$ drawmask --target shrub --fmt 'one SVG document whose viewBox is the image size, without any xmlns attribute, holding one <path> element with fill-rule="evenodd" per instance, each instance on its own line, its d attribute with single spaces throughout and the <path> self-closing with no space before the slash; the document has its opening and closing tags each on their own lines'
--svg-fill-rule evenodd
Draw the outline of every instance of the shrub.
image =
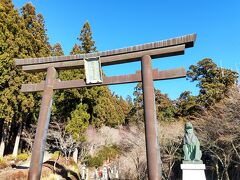
<svg viewBox="0 0 240 180">
<path fill-rule="evenodd" d="M 113 159 L 119 154 L 120 154 L 120 149 L 115 145 L 111 145 L 113 146 L 105 146 L 101 149 L 99 151 L 97 154 L 98 157 L 101 157 L 102 160 Z"/>
<path fill-rule="evenodd" d="M 103 165 L 103 160 L 100 158 L 96 156 L 94 157 L 88 156 L 87 155 L 84 161 L 84 163 L 87 165 L 85 166 L 92 167 L 98 167 Z"/>
<path fill-rule="evenodd" d="M 16 156 L 18 157 L 16 159 L 19 161 L 24 161 L 28 159 L 29 158 L 29 154 L 25 153 L 22 153 Z"/>
<path fill-rule="evenodd" d="M 4 169 L 4 168 L 8 167 L 8 165 L 6 161 L 2 158 L 0 158 L 0 169 Z"/>
<path fill-rule="evenodd" d="M 119 148 L 115 145 L 111 145 L 113 146 L 104 146 L 100 149 L 96 155 L 97 156 L 90 157 L 92 156 L 87 156 L 84 161 L 85 164 L 89 167 L 97 167 L 102 166 L 104 161 L 110 159 L 110 160 L 116 158 L 117 155 L 121 153 Z"/>
<path fill-rule="evenodd" d="M 60 154 L 60 151 L 56 151 L 52 154 L 51 158 L 54 159 L 54 160 L 58 158 Z"/>
<path fill-rule="evenodd" d="M 4 160 L 7 162 L 16 160 L 14 159 L 16 158 L 12 155 L 8 155 L 4 156 Z"/>
</svg>

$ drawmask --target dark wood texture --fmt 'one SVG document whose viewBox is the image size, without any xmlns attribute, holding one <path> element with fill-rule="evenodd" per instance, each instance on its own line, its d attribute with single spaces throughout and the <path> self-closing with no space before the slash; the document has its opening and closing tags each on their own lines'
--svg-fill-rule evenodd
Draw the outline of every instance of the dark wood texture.
<svg viewBox="0 0 240 180">
<path fill-rule="evenodd" d="M 71 60 L 72 61 L 77 60 L 81 60 L 85 58 L 89 58 L 98 56 L 103 57 L 107 57 L 114 56 L 122 54 L 133 53 L 150 50 L 169 47 L 173 46 L 184 45 L 185 45 L 186 48 L 191 47 L 193 47 L 194 43 L 196 39 L 196 34 L 189 34 L 191 35 L 187 35 L 179 37 L 161 41 L 149 43 L 146 44 L 133 46 L 125 48 L 118 49 L 102 52 L 91 53 L 85 54 L 76 55 L 68 56 L 48 57 L 36 58 L 16 59 L 16 65 L 19 66 L 37 64 L 53 63 L 58 62 L 62 62 Z"/>
<path fill-rule="evenodd" d="M 65 89 L 78 88 L 90 86 L 112 85 L 117 84 L 124 84 L 128 83 L 141 82 L 142 80 L 141 75 L 141 71 L 138 71 L 134 74 L 125 75 L 108 77 L 103 77 L 103 82 L 99 84 L 86 84 L 85 80 L 80 80 L 62 81 L 56 80 L 53 86 L 53 89 L 57 90 L 58 89 Z M 162 71 L 158 71 L 158 69 L 153 70 L 153 79 L 154 81 L 159 80 L 173 79 L 177 78 L 181 78 L 186 76 L 186 72 L 184 68 L 177 68 L 179 69 L 166 70 Z M 43 82 L 35 84 L 23 84 L 21 90 L 23 92 L 31 92 L 44 91 L 45 81 L 43 81 Z"/>
<path fill-rule="evenodd" d="M 156 58 L 166 57 L 184 54 L 185 45 L 177 45 L 179 46 L 175 46 L 163 48 L 137 52 L 133 53 L 122 54 L 113 56 L 109 56 L 101 57 L 100 56 L 101 66 L 103 66 L 118 64 L 127 63 L 137 61 L 139 61 L 143 55 L 150 55 L 153 59 Z M 79 68 L 84 66 L 84 61 L 82 60 L 68 60 L 70 61 L 40 64 L 26 65 L 22 66 L 22 69 L 27 72 L 35 71 L 45 71 L 49 67 L 53 67 L 59 70 L 62 69 L 72 69 Z"/>
</svg>

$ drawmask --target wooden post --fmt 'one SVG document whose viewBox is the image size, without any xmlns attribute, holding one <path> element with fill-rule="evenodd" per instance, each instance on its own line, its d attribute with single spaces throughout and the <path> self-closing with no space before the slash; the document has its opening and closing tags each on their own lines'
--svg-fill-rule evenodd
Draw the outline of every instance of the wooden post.
<svg viewBox="0 0 240 180">
<path fill-rule="evenodd" d="M 54 67 L 49 67 L 47 70 L 47 75 L 44 88 L 42 100 L 38 122 L 33 148 L 32 152 L 31 161 L 30 167 L 28 175 L 28 180 L 40 180 L 44 153 L 45 149 L 46 140 L 50 118 L 52 104 L 53 90 L 54 85 L 56 78 L 57 73 Z"/>
<path fill-rule="evenodd" d="M 155 101 L 155 99 L 153 81 L 151 58 L 149 55 L 146 55 L 142 57 L 142 79 L 143 87 L 144 109 L 145 130 L 147 159 L 148 175 L 148 179 L 151 180 L 160 180 L 161 178 L 161 171 L 160 154 L 160 150 L 158 141 L 157 128 Z"/>
</svg>

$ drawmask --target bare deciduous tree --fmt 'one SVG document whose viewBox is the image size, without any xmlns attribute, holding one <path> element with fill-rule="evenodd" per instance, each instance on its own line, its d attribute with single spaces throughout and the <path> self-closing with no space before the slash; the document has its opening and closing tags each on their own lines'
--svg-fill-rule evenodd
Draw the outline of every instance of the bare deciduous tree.
<svg viewBox="0 0 240 180">
<path fill-rule="evenodd" d="M 179 160 L 180 162 L 181 158 L 181 154 L 179 153 L 179 149 L 182 142 L 182 137 L 178 136 L 176 137 L 171 138 L 167 137 L 170 139 L 164 138 L 162 138 L 161 141 L 161 150 L 163 169 L 163 178 L 167 180 L 171 179 L 173 167 L 174 166 L 176 161 Z"/>
<path fill-rule="evenodd" d="M 130 131 L 126 133 L 122 132 L 121 137 L 122 135 L 122 142 L 119 144 L 121 145 L 120 148 L 122 148 L 122 152 L 125 152 L 125 154 L 123 154 L 127 159 L 128 157 L 128 163 L 132 162 L 134 165 L 134 169 L 136 170 L 132 170 L 131 174 L 129 174 L 129 176 L 131 175 L 131 178 L 135 179 L 139 179 L 139 180 L 148 178 L 147 177 L 147 173 L 146 156 L 145 137 L 143 131 L 143 130 L 138 129 L 136 130 Z"/>
<path fill-rule="evenodd" d="M 182 156 L 179 151 L 179 149 L 182 143 L 183 133 L 183 127 L 184 125 L 182 121 L 178 121 L 180 122 L 161 122 L 160 126 L 159 127 L 159 137 L 161 154 L 162 164 L 162 169 L 163 179 L 169 180 L 174 178 L 173 175 L 173 168 L 177 160 L 181 161 L 181 156 Z"/>
<path fill-rule="evenodd" d="M 36 126 L 35 125 L 31 125 L 31 127 L 27 129 L 23 129 L 21 140 L 25 141 L 27 144 L 27 150 L 30 151 L 31 151 L 33 146 L 36 129 Z"/>
<path fill-rule="evenodd" d="M 66 162 L 67 163 L 71 154 L 73 153 L 76 148 L 81 148 L 83 144 L 83 142 L 75 140 L 72 136 L 72 135 L 67 132 L 65 128 L 65 124 L 62 123 L 52 122 L 49 127 L 47 142 L 47 148 L 51 150 L 57 150 L 61 152 L 65 158 Z"/>
<path fill-rule="evenodd" d="M 240 95 L 237 90 L 233 90 L 229 93 L 229 97 L 221 102 L 215 105 L 194 119 L 193 123 L 196 128 L 198 137 L 202 143 L 203 150 L 211 156 L 212 158 L 218 160 L 214 164 L 217 175 L 217 179 L 220 180 L 224 179 L 229 180 L 230 178 L 228 173 L 230 165 L 236 164 L 240 165 L 240 113 L 239 115 L 240 109 Z"/>
</svg>

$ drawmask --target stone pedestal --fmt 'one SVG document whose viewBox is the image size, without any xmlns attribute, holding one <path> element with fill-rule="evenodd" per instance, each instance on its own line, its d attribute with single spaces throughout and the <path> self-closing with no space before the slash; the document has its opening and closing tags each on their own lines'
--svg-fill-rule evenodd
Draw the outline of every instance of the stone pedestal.
<svg viewBox="0 0 240 180">
<path fill-rule="evenodd" d="M 182 180 L 206 180 L 205 172 L 204 170 L 206 169 L 205 164 L 181 164 L 181 168 L 183 173 L 182 174 Z"/>
</svg>

